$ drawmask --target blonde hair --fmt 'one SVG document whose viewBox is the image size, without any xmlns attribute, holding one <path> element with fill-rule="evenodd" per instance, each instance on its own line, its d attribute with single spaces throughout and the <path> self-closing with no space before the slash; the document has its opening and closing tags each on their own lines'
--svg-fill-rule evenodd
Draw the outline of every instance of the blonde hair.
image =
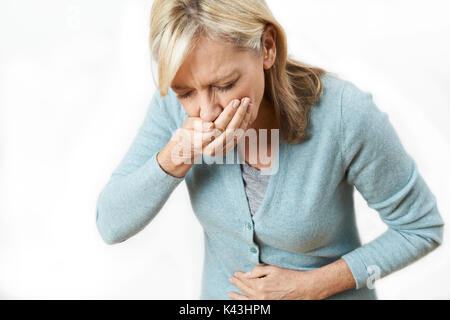
<svg viewBox="0 0 450 320">
<path fill-rule="evenodd" d="M 307 131 L 309 111 L 318 100 L 323 90 L 320 76 L 325 73 L 325 70 L 302 63 L 288 56 L 286 34 L 271 12 L 265 0 L 155 0 L 151 9 L 150 44 L 152 58 L 158 62 L 158 81 L 157 86 L 161 96 L 167 95 L 169 87 L 181 65 L 194 47 L 200 35 L 204 35 L 211 39 L 219 39 L 230 42 L 239 50 L 247 50 L 257 53 L 262 51 L 262 36 L 267 25 L 273 25 L 277 31 L 276 40 L 276 60 L 273 66 L 265 72 L 265 97 L 274 107 L 276 116 L 280 124 L 281 137 L 290 143 L 295 144 L 307 138 Z"/>
</svg>

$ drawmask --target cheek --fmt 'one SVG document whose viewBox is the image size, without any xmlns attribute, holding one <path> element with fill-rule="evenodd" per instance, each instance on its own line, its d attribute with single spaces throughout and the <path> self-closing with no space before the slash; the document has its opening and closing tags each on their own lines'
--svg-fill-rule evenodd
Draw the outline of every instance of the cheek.
<svg viewBox="0 0 450 320">
<path fill-rule="evenodd" d="M 191 117 L 199 117 L 200 115 L 200 111 L 198 107 L 197 107 L 195 103 L 189 102 L 182 100 L 178 99 L 183 108 L 188 116 Z"/>
<path fill-rule="evenodd" d="M 262 100 L 264 92 L 264 87 L 260 88 L 260 86 L 248 84 L 250 85 L 242 86 L 236 94 L 237 97 L 241 99 L 245 97 L 249 97 L 251 100 L 254 106 L 259 106 Z"/>
<path fill-rule="evenodd" d="M 262 82 L 258 79 L 252 79 L 256 81 L 247 83 L 239 89 L 238 97 L 242 98 L 245 97 L 250 97 L 252 101 L 253 105 L 251 112 L 252 116 L 251 115 L 250 124 L 256 119 L 259 109 L 261 103 L 263 99 L 264 93 L 264 77 Z"/>
</svg>

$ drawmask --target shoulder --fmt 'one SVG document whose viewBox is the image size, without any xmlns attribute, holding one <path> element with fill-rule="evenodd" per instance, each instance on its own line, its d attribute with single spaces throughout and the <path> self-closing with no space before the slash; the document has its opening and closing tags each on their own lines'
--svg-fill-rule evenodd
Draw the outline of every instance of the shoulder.
<svg viewBox="0 0 450 320">
<path fill-rule="evenodd" d="M 336 112 L 343 126 L 363 126 L 367 124 L 367 122 L 373 122 L 385 118 L 387 115 L 378 108 L 374 102 L 372 93 L 363 89 L 358 85 L 351 81 L 343 79 L 336 75 L 331 73 L 327 73 L 321 77 L 323 88 L 323 92 L 320 105 L 325 105 L 326 112 Z"/>
<path fill-rule="evenodd" d="M 343 89 L 348 82 L 349 84 L 349 82 L 343 79 L 336 74 L 328 72 L 320 76 L 320 79 L 322 83 L 323 92 L 321 97 L 327 99 L 331 99 L 335 101 L 340 99 L 341 94 Z"/>
<path fill-rule="evenodd" d="M 341 105 L 343 90 L 349 83 L 349 82 L 332 73 L 327 73 L 320 76 L 322 91 L 320 97 L 311 109 L 310 117 L 309 130 L 312 135 L 316 135 L 323 131 L 325 127 L 327 131 L 333 130 L 335 134 L 340 130 L 341 112 Z"/>
<path fill-rule="evenodd" d="M 342 97 L 343 91 L 346 86 L 351 83 L 341 78 L 336 74 L 328 72 L 320 76 L 321 83 L 322 87 L 322 91 L 319 98 L 311 110 L 312 121 L 320 122 L 323 126 L 326 121 L 330 125 L 339 119 L 341 111 L 340 108 Z"/>
<path fill-rule="evenodd" d="M 372 93 L 363 90 L 354 83 L 348 80 L 346 80 L 333 73 L 326 73 L 320 77 L 322 83 L 323 89 L 323 93 L 321 97 L 322 102 L 332 103 L 346 106 L 357 103 L 363 100 L 372 99 Z"/>
</svg>

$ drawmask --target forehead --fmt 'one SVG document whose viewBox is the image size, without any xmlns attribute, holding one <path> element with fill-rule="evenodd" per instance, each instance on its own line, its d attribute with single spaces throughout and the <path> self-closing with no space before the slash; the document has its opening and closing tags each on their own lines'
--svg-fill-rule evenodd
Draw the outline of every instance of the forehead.
<svg viewBox="0 0 450 320">
<path fill-rule="evenodd" d="M 213 40 L 203 37 L 201 37 L 178 71 L 172 83 L 172 86 L 183 87 L 204 86 L 217 79 L 238 70 L 245 64 L 248 59 L 246 52 L 240 51 L 235 48 L 229 43 L 223 41 Z"/>
</svg>

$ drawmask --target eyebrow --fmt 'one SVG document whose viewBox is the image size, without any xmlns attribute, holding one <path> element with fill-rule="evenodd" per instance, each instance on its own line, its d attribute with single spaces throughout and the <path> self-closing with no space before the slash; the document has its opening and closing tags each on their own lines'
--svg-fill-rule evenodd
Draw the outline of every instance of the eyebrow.
<svg viewBox="0 0 450 320">
<path fill-rule="evenodd" d="M 224 81 L 224 80 L 229 78 L 235 74 L 236 72 L 237 74 L 237 70 L 233 70 L 231 73 L 225 76 L 214 79 L 209 85 L 206 86 L 213 85 L 215 85 L 220 82 Z M 182 86 L 174 85 L 173 84 L 172 88 L 177 90 L 181 90 L 190 89 L 192 88 Z"/>
</svg>

